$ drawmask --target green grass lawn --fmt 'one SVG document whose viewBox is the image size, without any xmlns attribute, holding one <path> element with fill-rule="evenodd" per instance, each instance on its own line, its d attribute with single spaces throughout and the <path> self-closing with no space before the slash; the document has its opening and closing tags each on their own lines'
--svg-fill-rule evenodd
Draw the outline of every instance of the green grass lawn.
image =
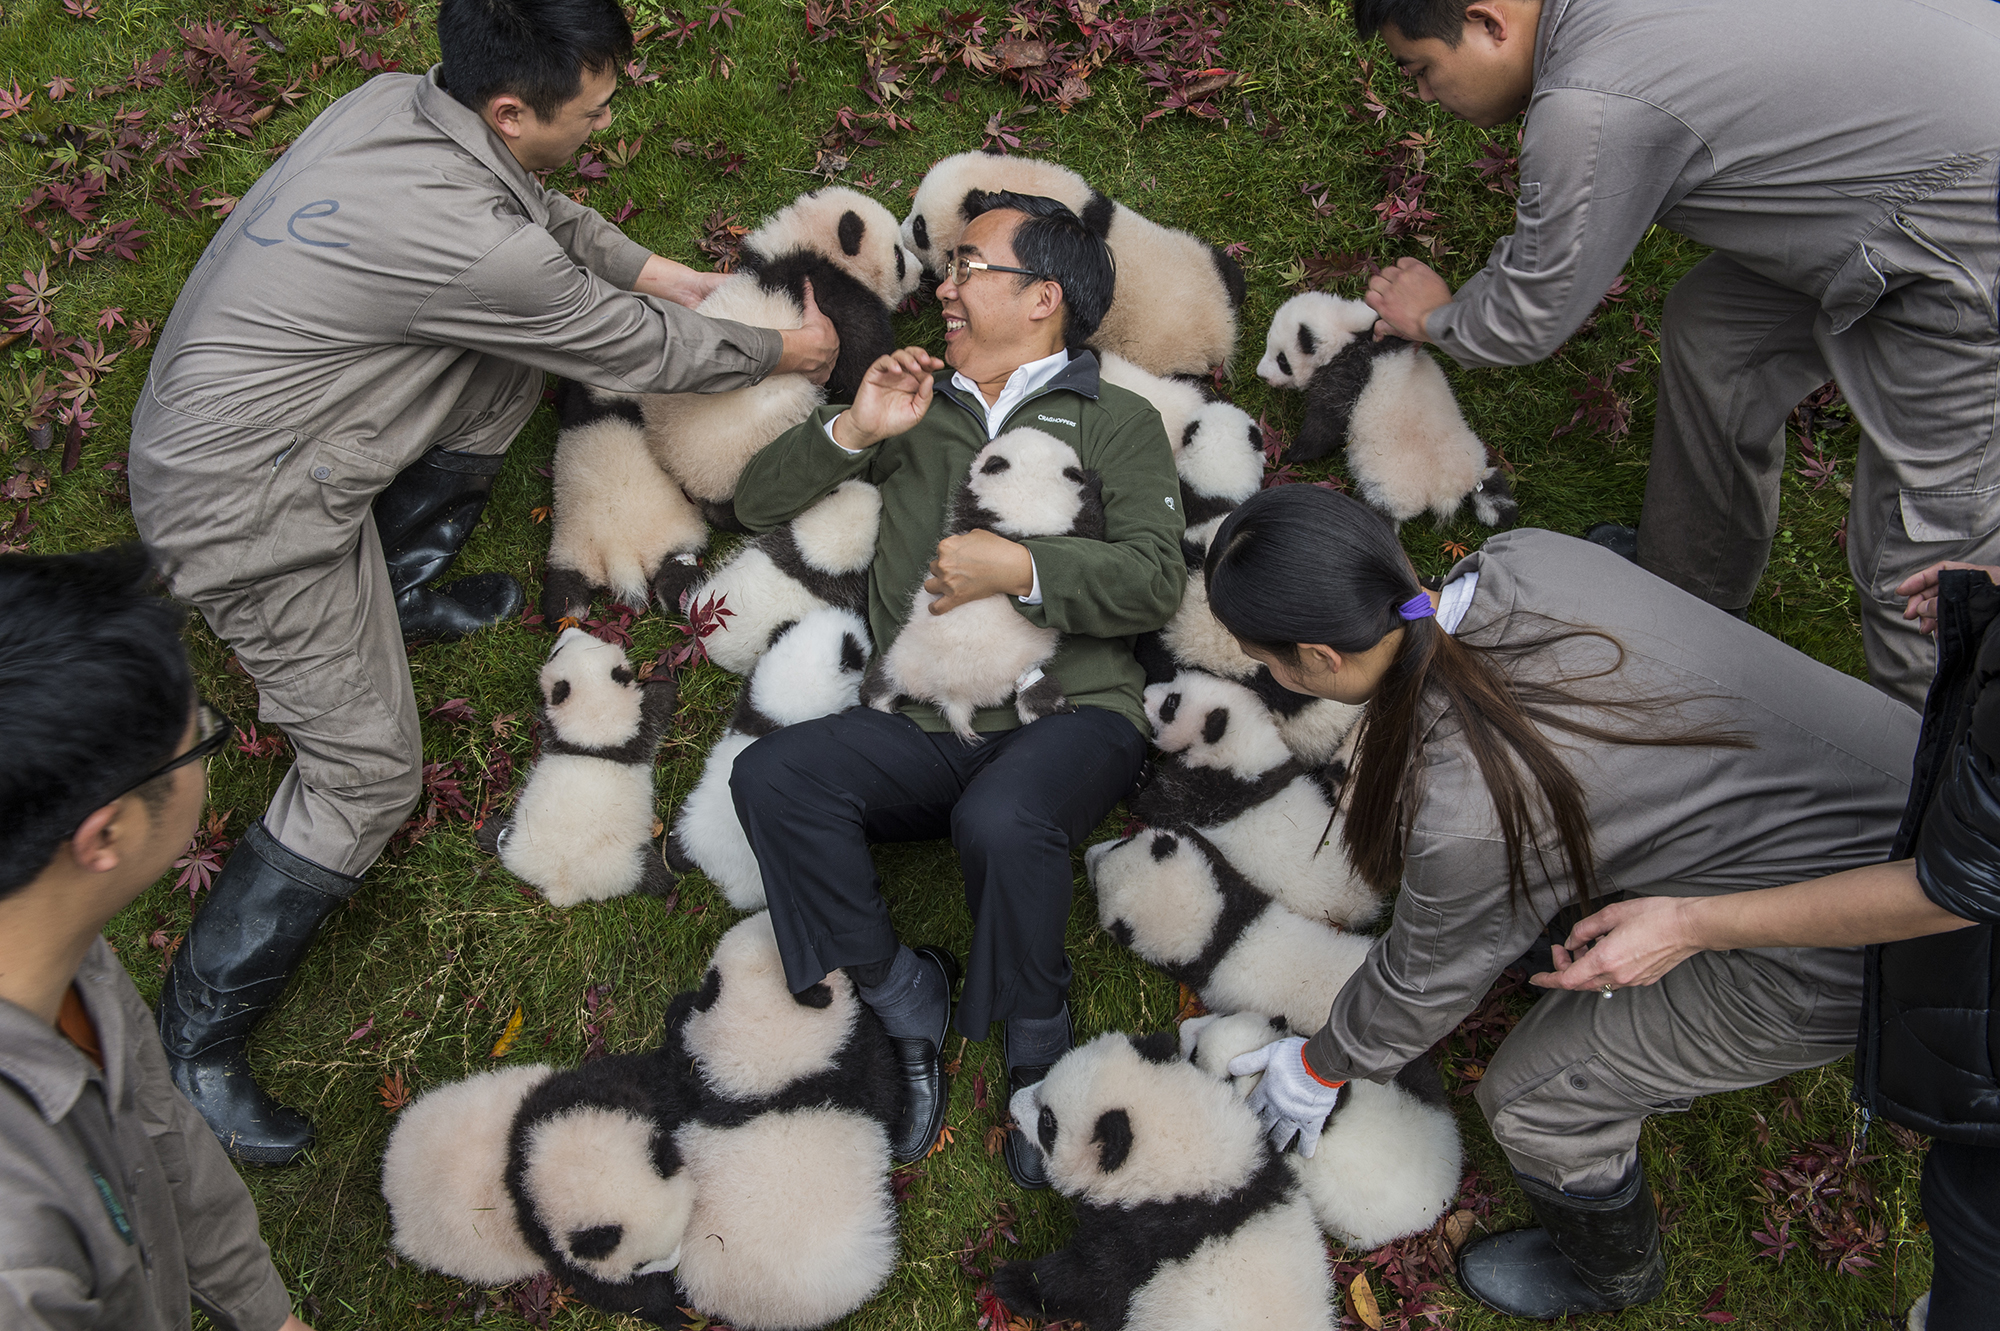
<svg viewBox="0 0 2000 1331">
<path fill-rule="evenodd" d="M 1168 110 L 1138 67 L 1113 60 L 1088 75 L 1089 96 L 1061 110 L 946 40 L 969 29 L 930 3 L 743 1 L 637 13 L 645 80 L 624 88 L 606 145 L 644 143 L 597 182 L 566 171 L 550 183 L 586 196 L 657 252 L 706 267 L 703 238 L 730 219 L 752 225 L 845 157 L 839 181 L 870 190 L 899 215 L 928 163 L 1003 133 L 1155 219 L 1241 249 L 1250 292 L 1227 394 L 1284 433 L 1297 427 L 1301 403 L 1254 378 L 1269 315 L 1306 282 L 1359 295 L 1364 259 L 1431 256 L 1454 284 L 1475 272 L 1513 213 L 1493 164 L 1516 151 L 1515 129 L 1478 132 L 1405 94 L 1383 49 L 1356 43 L 1341 3 L 1238 3 L 1207 63 L 1237 75 L 1229 87 L 1186 65 L 1172 83 L 1198 111 Z M 43 552 L 82 549 L 132 535 L 120 465 L 148 351 L 127 332 L 142 319 L 158 326 L 224 210 L 316 113 L 388 61 L 419 72 L 435 58 L 431 7 L 200 3 L 189 7 L 121 0 L 6 0 L 0 42 L 0 166 L 5 280 L 47 264 L 57 332 L 102 337 L 119 358 L 90 381 L 95 422 L 65 472 L 66 423 L 43 451 L 22 430 L 23 384 L 72 366 L 21 337 L 0 350 L 0 544 Z M 447 819 L 385 855 L 353 902 L 335 915 L 253 1049 L 259 1078 L 318 1122 L 319 1145 L 301 1166 L 247 1173 L 281 1271 L 316 1327 L 604 1325 L 613 1320 L 579 1306 L 524 1315 L 513 1292 L 480 1292 L 396 1262 L 377 1182 L 387 1084 L 422 1090 L 484 1068 L 512 1012 L 524 1020 L 506 1061 L 575 1061 L 594 1040 L 615 1051 L 646 1048 L 669 996 L 691 984 L 733 913 L 705 882 L 684 880 L 676 903 L 633 898 L 562 912 L 543 903 L 475 849 L 468 823 Z M 1928 1282 L 1928 1249 L 1915 1206 L 1918 1151 L 1878 1129 L 1845 1179 L 1849 1224 L 1871 1266 L 1829 1272 L 1796 1220 L 1782 1265 L 1748 1237 L 1768 1224 L 1759 1180 L 1818 1140 L 1844 1145 L 1857 1126 L 1845 1062 L 1762 1090 L 1712 1098 L 1647 1128 L 1642 1150 L 1668 1219 L 1669 1292 L 1617 1325 L 1805 1328 L 1888 1324 Z M 1528 369 L 1451 374 L 1469 421 L 1512 465 L 1524 523 L 1577 533 L 1596 519 L 1635 520 L 1643 490 L 1663 294 L 1702 251 L 1658 229 L 1643 239 L 1618 296 L 1552 360 Z M 921 1167 L 902 1210 L 904 1263 L 880 1298 L 842 1325 L 875 1330 L 975 1325 L 973 1266 L 1057 1247 L 1068 1232 L 1064 1202 L 1017 1193 L 983 1143 L 1004 1097 L 975 1106 L 975 1080 L 1001 1083 L 995 1047 L 954 1043 L 953 1142 Z M 1855 440 L 1837 410 L 1820 437 L 1832 474 L 1786 477 L 1783 529 L 1752 621 L 1837 668 L 1860 671 L 1857 611 L 1837 539 Z M 417 648 L 410 662 L 423 709 L 464 698 L 472 710 L 425 720 L 426 759 L 455 769 L 475 803 L 496 752 L 524 764 L 545 635 L 515 623 L 460 644 Z M 1104 937 L 1080 873 L 1069 933 L 1079 1031 L 1161 1029 L 1176 1017 L 1178 986 Z M 541 410 L 519 441 L 460 569 L 513 571 L 535 588 L 545 548 L 553 420 Z M 878 857 L 901 934 L 964 949 L 969 934 L 948 845 L 885 846 Z M 737 681 L 706 665 L 684 676 L 682 716 L 658 767 L 662 816 L 689 791 L 731 705 Z M 181 61 L 187 24 L 262 31 L 250 105 L 276 108 L 236 133 L 197 101 L 232 74 Z M 112 941 L 149 997 L 194 905 L 171 874 L 112 923 Z M 1387 1324 L 1500 1327 L 1448 1285 L 1399 1306 L 1393 1267 L 1422 1276 L 1421 1239 L 1390 1255 L 1346 1254 L 1381 1297 Z M 233 752 L 211 765 L 211 803 L 228 838 L 260 813 L 290 758 Z M 1486 1225 L 1526 1216 L 1470 1098 L 1455 1100 L 1480 1184 L 1467 1197 Z M 203 692 L 238 719 L 255 716 L 254 687 L 198 621 L 188 632 Z M 1410 522 L 1402 537 L 1420 571 L 1438 573 L 1485 535 L 1469 518 L 1442 528 Z M 1385 168 L 1423 174 L 1420 220 L 1401 236 L 1384 234 Z M 102 167 L 119 171 L 77 214 L 38 192 Z M 899 121 L 838 133 L 840 111 L 875 113 L 866 85 L 882 86 Z M 150 235 L 130 260 L 87 238 L 125 218 Z M 677 635 L 656 613 L 634 625 L 635 652 L 649 656 Z M 1010 11 L 989 0 L 977 46 L 991 64 Z M 1004 1201 L 1018 1214 L 1017 1242 L 977 1248 Z M 1452 1047 L 1449 1082 L 1468 1090 L 1486 1052 Z M 936 305 L 899 321 L 907 340 L 937 344 Z M 1052 4 L 1045 35 L 1074 48 L 1081 34 Z M 202 151 L 176 166 L 159 155 L 184 130 Z M 1084 19 L 1145 12 L 1142 6 L 1081 4 Z M 930 40 L 952 64 L 922 63 Z M 144 62 L 170 53 L 149 87 Z"/>
</svg>

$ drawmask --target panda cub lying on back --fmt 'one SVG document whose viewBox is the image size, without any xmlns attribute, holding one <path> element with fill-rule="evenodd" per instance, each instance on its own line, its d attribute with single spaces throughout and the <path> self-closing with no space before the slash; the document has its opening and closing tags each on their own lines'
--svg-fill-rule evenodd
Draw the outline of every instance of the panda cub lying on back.
<svg viewBox="0 0 2000 1331">
<path fill-rule="evenodd" d="M 1290 1171 L 1273 1151 L 1256 1118 L 1230 1088 L 1182 1060 L 1171 1033 L 1135 1038 L 1111 1032 L 1067 1053 L 1042 1081 L 1015 1093 L 1010 1112 L 1042 1152 L 1053 1188 L 1073 1201 L 1077 1231 L 1068 1247 L 1035 1260 L 1005 1263 L 994 1275 L 994 1289 L 1011 1310 L 1046 1319 L 1081 1319 L 1093 1331 L 1217 1331 L 1250 1326 L 1276 1331 L 1330 1331 L 1335 1324 L 1331 1272 L 1320 1230 Z"/>
<path fill-rule="evenodd" d="M 918 586 L 908 620 L 889 649 L 876 657 L 862 685 L 862 702 L 884 712 L 894 710 L 899 697 L 936 704 L 960 739 L 969 745 L 981 742 L 971 723 L 977 708 L 1000 705 L 1013 696 L 1021 723 L 1074 709 L 1056 680 L 1040 669 L 1057 654 L 1059 631 L 1031 623 L 997 594 L 963 604 L 939 616 L 929 612 L 938 595 Z M 977 454 L 955 498 L 946 531 L 947 537 L 983 528 L 1015 541 L 1030 537 L 1067 536 L 1105 539 L 1101 477 L 1082 467 L 1073 448 L 1043 431 L 1019 427 L 997 437 Z"/>
</svg>

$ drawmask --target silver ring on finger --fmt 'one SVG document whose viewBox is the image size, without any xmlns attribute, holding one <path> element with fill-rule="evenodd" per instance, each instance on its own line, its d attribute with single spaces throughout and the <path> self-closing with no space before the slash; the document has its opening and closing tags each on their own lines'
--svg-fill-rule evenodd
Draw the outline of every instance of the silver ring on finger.
<svg viewBox="0 0 2000 1331">
<path fill-rule="evenodd" d="M 1601 999 L 1610 999 L 1614 994 L 1614 986 L 1607 982 L 1601 985 L 1598 992 Z"/>
</svg>

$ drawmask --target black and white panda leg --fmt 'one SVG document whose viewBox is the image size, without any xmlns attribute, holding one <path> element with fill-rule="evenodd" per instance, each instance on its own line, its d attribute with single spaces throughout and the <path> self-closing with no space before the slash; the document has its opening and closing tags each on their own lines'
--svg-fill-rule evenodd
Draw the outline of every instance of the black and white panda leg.
<svg viewBox="0 0 2000 1331">
<path fill-rule="evenodd" d="M 1067 697 L 1058 680 L 1036 668 L 1017 690 L 1016 699 L 1017 714 L 1024 725 L 1046 716 L 1076 712 L 1077 708 Z"/>
<path fill-rule="evenodd" d="M 859 688 L 859 704 L 885 713 L 894 711 L 897 697 L 896 691 L 889 678 L 886 662 L 888 653 L 882 653 L 873 658 L 867 668 Z"/>
<path fill-rule="evenodd" d="M 649 842 L 636 890 L 642 894 L 656 896 L 668 896 L 674 892 L 677 881 L 677 872 L 667 864 L 665 837 Z"/>
<path fill-rule="evenodd" d="M 649 580 L 652 599 L 664 615 L 673 616 L 682 613 L 681 601 L 685 592 L 699 580 L 702 574 L 698 551 L 669 553 Z"/>
<path fill-rule="evenodd" d="M 550 566 L 545 568 L 540 608 L 545 628 L 552 632 L 556 631 L 558 622 L 564 618 L 581 619 L 588 616 L 595 590 L 586 577 L 578 570 Z"/>
<path fill-rule="evenodd" d="M 1486 470 L 1471 496 L 1476 517 L 1484 525 L 1498 529 L 1511 528 L 1519 518 L 1519 504 L 1512 492 L 1503 468 L 1495 464 Z"/>
</svg>

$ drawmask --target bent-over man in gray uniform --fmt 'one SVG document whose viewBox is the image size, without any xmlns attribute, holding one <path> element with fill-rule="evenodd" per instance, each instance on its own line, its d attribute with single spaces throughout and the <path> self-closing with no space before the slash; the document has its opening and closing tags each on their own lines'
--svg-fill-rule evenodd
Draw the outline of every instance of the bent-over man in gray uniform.
<svg viewBox="0 0 2000 1331">
<path fill-rule="evenodd" d="M 1656 428 L 1636 555 L 1642 566 L 1734 613 L 1749 606 L 1776 531 L 1788 412 L 1827 377 L 1837 380 L 1863 432 L 1845 538 L 1872 683 L 1917 705 L 1933 673 L 1933 644 L 1904 619 L 1900 583 L 1938 560 L 2000 561 L 2000 450 L 1993 449 L 2000 364 L 1994 289 L 1999 276 L 2000 4 L 1967 0 L 1360 0 L 1355 15 L 1364 33 L 1379 29 L 1424 97 L 1485 128 L 1525 111 L 1516 228 L 1455 296 L 1432 270 L 1408 258 L 1369 283 L 1382 331 L 1437 344 L 1465 367 L 1527 364 L 1550 355 L 1585 321 L 1649 227 L 1659 223 L 1715 249 L 1672 289 L 1665 308 Z"/>
<path fill-rule="evenodd" d="M 243 1056 L 249 1031 L 282 990 L 319 923 L 350 894 L 420 795 L 421 744 L 404 639 L 454 637 L 517 612 L 523 597 L 512 577 L 492 573 L 429 590 L 472 530 L 509 444 L 538 401 L 545 371 L 617 392 L 721 391 L 794 370 L 825 377 L 838 342 L 809 300 L 805 328 L 781 333 L 705 318 L 688 311 L 719 281 L 651 254 L 590 209 L 542 188 L 530 172 L 560 165 L 609 117 L 609 101 L 632 36 L 614 0 L 445 0 L 438 19 L 443 62 L 426 75 L 381 75 L 325 110 L 245 196 L 196 266 L 167 323 L 132 424 L 131 481 L 138 529 L 160 554 L 175 594 L 194 603 L 260 687 L 259 719 L 282 726 L 297 755 L 264 816 L 242 839 L 176 956 L 160 1001 L 161 1033 L 178 1082 L 239 1161 L 288 1163 L 312 1141 L 309 1121 L 263 1095 Z"/>
</svg>

